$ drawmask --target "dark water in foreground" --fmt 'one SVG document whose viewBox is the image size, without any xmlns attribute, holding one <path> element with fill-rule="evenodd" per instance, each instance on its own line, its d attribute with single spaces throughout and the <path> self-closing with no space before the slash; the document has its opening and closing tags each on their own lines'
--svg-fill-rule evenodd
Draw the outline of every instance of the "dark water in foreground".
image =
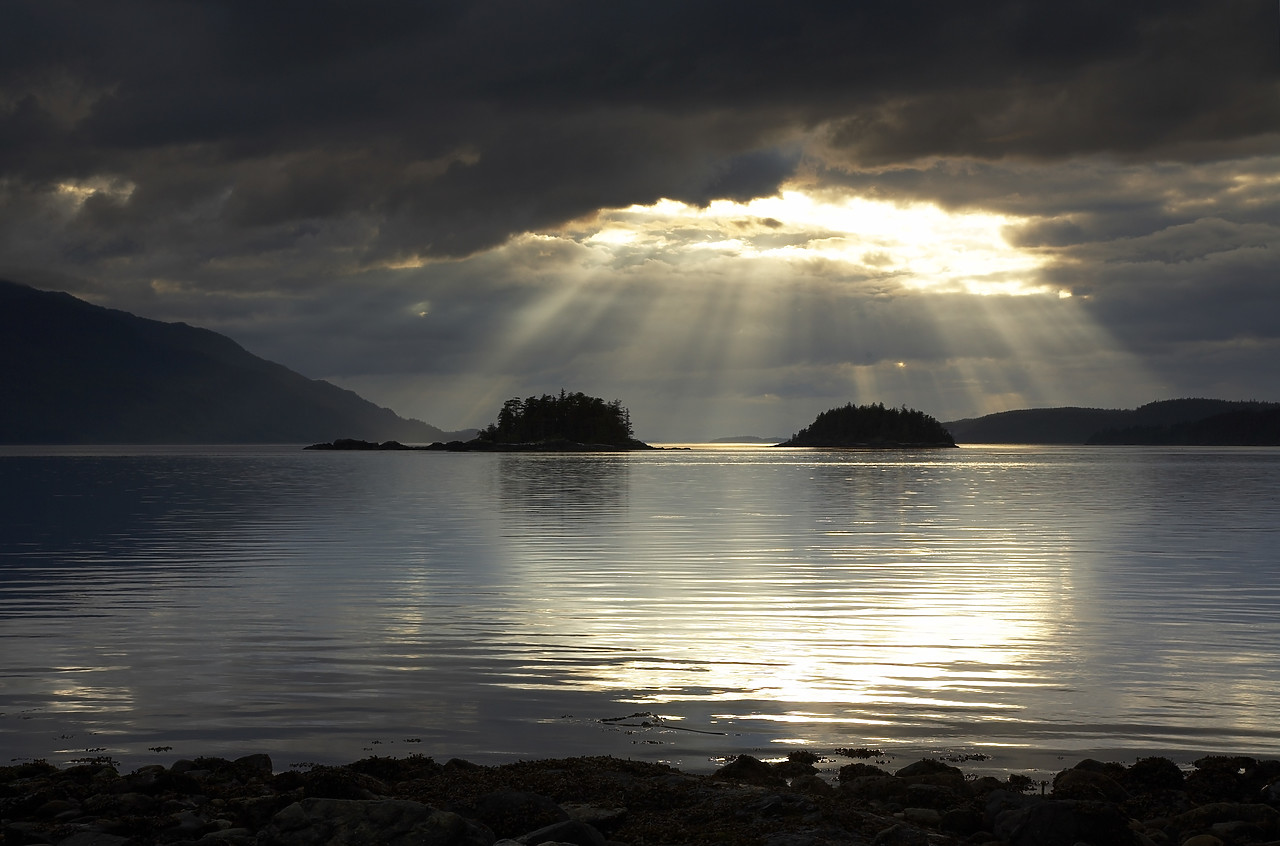
<svg viewBox="0 0 1280 846">
<path fill-rule="evenodd" d="M 647 758 L 705 771 L 730 754 L 782 755 L 794 748 L 873 747 L 898 755 L 985 752 L 992 767 L 1056 769 L 1066 759 L 1237 751 L 1280 757 L 1280 450 L 1001 447 L 886 454 L 738 448 L 616 455 L 324 453 L 268 448 L 0 450 L 0 763 L 40 756 L 58 763 L 105 754 L 128 766 L 205 754 L 271 753 L 277 765 L 416 753 L 483 762 L 588 753 Z M 657 717 L 601 722 L 641 711 Z"/>
</svg>

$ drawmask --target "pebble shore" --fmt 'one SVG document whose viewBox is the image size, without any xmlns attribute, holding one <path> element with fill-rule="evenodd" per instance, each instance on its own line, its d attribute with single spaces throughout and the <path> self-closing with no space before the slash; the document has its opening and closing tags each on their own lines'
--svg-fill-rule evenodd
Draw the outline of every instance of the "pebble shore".
<svg viewBox="0 0 1280 846">
<path fill-rule="evenodd" d="M 1161 757 L 1144 758 L 1129 766 L 1085 760 L 1042 783 L 1020 775 L 975 777 L 943 761 L 925 759 L 891 772 L 860 758 L 856 749 L 834 776 L 820 774 L 818 755 L 801 751 L 776 764 L 741 755 L 711 775 L 692 775 L 660 764 L 597 756 L 483 766 L 456 759 L 440 763 L 428 757 L 368 758 L 351 764 L 276 772 L 268 755 L 184 760 L 121 774 L 109 760 L 61 768 L 37 761 L 0 768 L 0 835 L 5 846 L 141 846 L 148 843 L 175 846 L 525 846 L 669 846 L 709 844 L 752 846 L 979 846 L 1280 846 L 1280 761 L 1224 756 L 1203 757 L 1188 771 Z"/>
</svg>

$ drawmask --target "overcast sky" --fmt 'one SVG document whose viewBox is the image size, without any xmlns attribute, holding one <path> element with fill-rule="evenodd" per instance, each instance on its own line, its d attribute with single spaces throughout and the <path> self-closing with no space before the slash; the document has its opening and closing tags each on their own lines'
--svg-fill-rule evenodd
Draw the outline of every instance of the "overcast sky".
<svg viewBox="0 0 1280 846">
<path fill-rule="evenodd" d="M 824 409 L 849 402 L 912 406 L 944 420 L 1016 408 L 1067 405 L 1126 407 L 1179 396 L 1280 400 L 1280 14 L 1275 0 L 1048 2 L 900 0 L 889 2 L 405 2 L 294 0 L 5 0 L 0 5 L 0 276 L 161 320 L 179 320 L 225 333 L 255 353 L 447 429 L 488 424 L 506 398 L 569 389 L 624 402 L 641 437 L 653 441 L 792 434 Z"/>
</svg>

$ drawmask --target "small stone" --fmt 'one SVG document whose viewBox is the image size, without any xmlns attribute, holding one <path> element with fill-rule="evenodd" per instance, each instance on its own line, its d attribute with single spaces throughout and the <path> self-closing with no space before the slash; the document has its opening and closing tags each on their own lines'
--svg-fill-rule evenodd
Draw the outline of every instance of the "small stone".
<svg viewBox="0 0 1280 846">
<path fill-rule="evenodd" d="M 904 809 L 903 814 L 905 821 L 913 824 L 931 827 L 937 827 L 941 820 L 941 815 L 936 809 L 930 808 L 909 808 Z"/>
<path fill-rule="evenodd" d="M 81 806 L 75 801 L 63 799 L 55 799 L 44 803 L 34 810 L 35 816 L 48 819 L 56 817 L 68 811 L 79 811 Z"/>
<path fill-rule="evenodd" d="M 256 834 L 248 828 L 229 828 L 207 834 L 195 842 L 200 846 L 252 846 L 256 840 Z"/>
<path fill-rule="evenodd" d="M 1266 838 L 1266 832 L 1257 824 L 1241 820 L 1217 823 L 1211 826 L 1211 833 L 1228 842 L 1244 841 L 1245 842 L 1262 840 Z"/>
<path fill-rule="evenodd" d="M 627 809 L 623 807 L 603 807 L 581 804 L 566 804 L 560 806 L 570 819 L 578 820 L 594 827 L 603 832 L 608 832 L 622 823 L 628 815 Z"/>
<path fill-rule="evenodd" d="M 495 840 L 491 831 L 454 813 L 440 811 L 420 803 L 407 800 L 370 800 L 306 799 L 280 810 L 258 836 L 260 846 L 361 846 L 371 843 L 429 843 L 435 846 L 488 846 Z"/>
<path fill-rule="evenodd" d="M 1191 837 L 1182 842 L 1181 846 L 1225 846 L 1224 842 L 1219 838 L 1213 835 L 1207 834 L 1200 834 Z"/>
<path fill-rule="evenodd" d="M 566 820 L 542 828 L 521 836 L 516 840 L 525 846 L 550 846 L 554 844 L 566 844 L 566 846 L 607 846 L 607 842 L 603 835 L 592 826 L 577 820 Z"/>
<path fill-rule="evenodd" d="M 1173 818 L 1172 823 L 1181 830 L 1190 830 L 1207 828 L 1217 823 L 1240 821 L 1253 823 L 1273 831 L 1280 825 L 1280 812 L 1266 804 L 1217 802 L 1203 805 Z"/>
<path fill-rule="evenodd" d="M 903 824 L 898 824 L 883 830 L 876 834 L 872 841 L 873 846 L 928 846 L 928 836 L 922 831 Z"/>
<path fill-rule="evenodd" d="M 130 841 L 129 838 L 97 831 L 83 831 L 59 841 L 56 846 L 122 846 Z"/>
</svg>

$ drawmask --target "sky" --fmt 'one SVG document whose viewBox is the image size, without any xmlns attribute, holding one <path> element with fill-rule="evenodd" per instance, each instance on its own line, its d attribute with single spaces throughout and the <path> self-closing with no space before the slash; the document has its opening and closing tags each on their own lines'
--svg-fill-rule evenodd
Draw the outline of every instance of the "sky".
<svg viewBox="0 0 1280 846">
<path fill-rule="evenodd" d="M 1232 0 L 791 2 L 271 0 L 6 0 L 0 7 L 0 277 L 158 319 L 222 331 L 256 354 L 448 430 L 489 424 L 506 398 L 570 390 L 623 402 L 643 440 L 693 441 L 733 435 L 788 436 L 832 406 L 881 402 L 949 420 L 1018 408 L 1062 406 L 1125 408 L 1180 396 L 1280 400 L 1280 7 Z"/>
</svg>

